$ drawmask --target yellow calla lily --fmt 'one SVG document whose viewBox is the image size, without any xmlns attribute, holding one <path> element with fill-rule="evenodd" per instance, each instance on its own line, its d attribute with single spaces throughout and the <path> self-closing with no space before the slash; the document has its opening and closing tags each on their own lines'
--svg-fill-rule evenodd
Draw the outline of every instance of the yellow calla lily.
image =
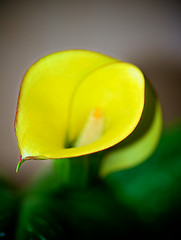
<svg viewBox="0 0 181 240">
<path fill-rule="evenodd" d="M 34 159 L 56 159 L 74 157 L 97 152 L 108 148 L 118 143 L 127 137 L 136 127 L 141 117 L 144 105 L 144 100 L 145 82 L 143 74 L 138 68 L 131 64 L 121 62 L 116 59 L 97 53 L 85 50 L 69 50 L 51 54 L 42 58 L 32 65 L 26 73 L 23 79 L 20 90 L 15 121 L 15 131 L 21 156 L 21 160 L 18 166 L 25 160 Z"/>
</svg>

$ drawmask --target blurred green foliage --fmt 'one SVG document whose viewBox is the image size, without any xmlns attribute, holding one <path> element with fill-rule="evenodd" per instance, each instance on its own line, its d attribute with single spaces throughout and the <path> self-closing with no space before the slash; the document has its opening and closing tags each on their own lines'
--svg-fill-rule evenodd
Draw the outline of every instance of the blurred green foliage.
<svg viewBox="0 0 181 240">
<path fill-rule="evenodd" d="M 105 180 L 119 201 L 125 204 L 136 213 L 139 219 L 151 226 L 152 231 L 166 232 L 169 229 L 177 226 L 177 221 L 179 220 L 181 211 L 181 145 L 181 124 L 177 124 L 175 125 L 164 129 L 160 142 L 156 150 L 149 159 L 142 164 L 134 168 L 127 170 L 114 173 L 108 176 Z"/>
<path fill-rule="evenodd" d="M 13 239 L 13 238 L 15 231 L 17 216 L 19 208 L 18 196 L 17 189 L 8 182 L 7 182 L 1 178 L 0 179 L 0 238 L 5 239 Z"/>
</svg>

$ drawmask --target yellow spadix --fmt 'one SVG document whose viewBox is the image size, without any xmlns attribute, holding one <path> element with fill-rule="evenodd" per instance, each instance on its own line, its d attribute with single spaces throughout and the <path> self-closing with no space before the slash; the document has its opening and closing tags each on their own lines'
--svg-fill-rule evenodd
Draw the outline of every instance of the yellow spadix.
<svg viewBox="0 0 181 240">
<path fill-rule="evenodd" d="M 15 130 L 21 157 L 21 161 L 31 159 L 56 159 L 74 157 L 92 153 L 106 149 L 118 143 L 127 137 L 136 127 L 141 117 L 144 105 L 144 101 L 145 81 L 142 73 L 136 66 L 126 63 L 124 63 L 110 57 L 97 53 L 85 50 L 69 50 L 51 54 L 42 58 L 32 65 L 26 73 L 23 79 L 20 90 L 15 121 Z"/>
</svg>

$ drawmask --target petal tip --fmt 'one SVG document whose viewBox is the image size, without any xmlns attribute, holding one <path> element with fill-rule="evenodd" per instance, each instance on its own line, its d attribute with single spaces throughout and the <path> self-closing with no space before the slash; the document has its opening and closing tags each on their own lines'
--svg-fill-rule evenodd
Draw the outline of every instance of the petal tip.
<svg viewBox="0 0 181 240">
<path fill-rule="evenodd" d="M 16 169 L 16 173 L 18 173 L 19 169 L 23 162 L 27 161 L 23 159 L 22 160 L 22 155 L 20 155 L 20 160 L 17 165 Z"/>
</svg>

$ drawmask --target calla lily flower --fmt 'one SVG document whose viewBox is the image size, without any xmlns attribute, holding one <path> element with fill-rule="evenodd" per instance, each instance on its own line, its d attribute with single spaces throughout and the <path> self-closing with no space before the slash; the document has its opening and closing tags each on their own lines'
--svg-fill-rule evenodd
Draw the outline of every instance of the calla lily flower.
<svg viewBox="0 0 181 240">
<path fill-rule="evenodd" d="M 134 130 L 139 122 L 143 111 L 145 99 L 145 79 L 143 73 L 135 66 L 98 53 L 85 50 L 66 50 L 68 51 L 57 52 L 44 57 L 33 64 L 26 73 L 22 81 L 18 101 L 15 122 L 15 131 L 21 157 L 18 167 L 26 160 L 56 159 L 76 157 L 93 153 L 107 149 L 119 143 L 129 136 Z M 121 162 L 118 156 L 117 162 Z M 110 172 L 106 170 L 106 174 Z"/>
</svg>

